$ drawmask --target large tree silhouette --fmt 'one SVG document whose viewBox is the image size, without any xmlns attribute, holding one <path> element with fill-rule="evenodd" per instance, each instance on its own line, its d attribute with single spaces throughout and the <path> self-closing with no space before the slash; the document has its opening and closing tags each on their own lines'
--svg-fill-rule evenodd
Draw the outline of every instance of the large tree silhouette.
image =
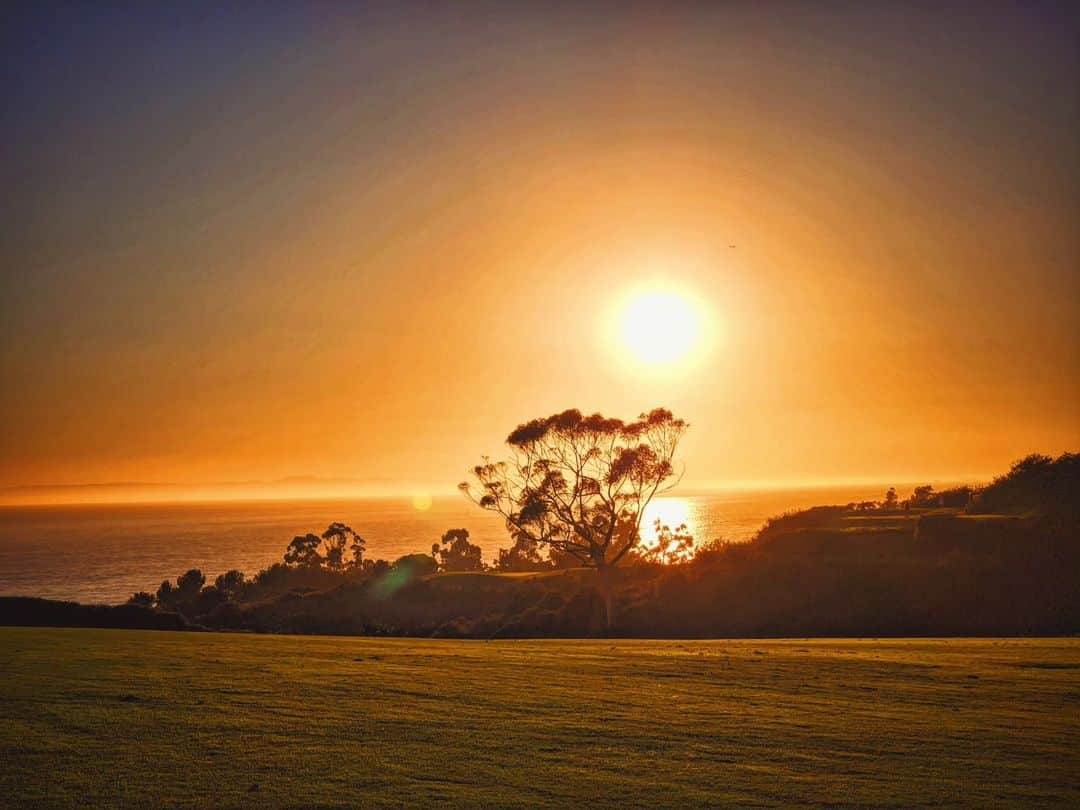
<svg viewBox="0 0 1080 810">
<path fill-rule="evenodd" d="M 672 459 L 688 424 L 665 409 L 654 409 L 630 423 L 596 414 L 585 416 L 575 409 L 521 424 L 505 439 L 512 455 L 501 462 L 486 458 L 473 469 L 475 483 L 463 482 L 459 488 L 480 506 L 502 516 L 511 534 L 578 559 L 583 565 L 597 568 L 604 593 L 608 626 L 611 622 L 611 592 L 608 574 L 641 540 L 641 522 L 646 506 L 658 494 L 676 485 L 678 478 Z"/>
</svg>

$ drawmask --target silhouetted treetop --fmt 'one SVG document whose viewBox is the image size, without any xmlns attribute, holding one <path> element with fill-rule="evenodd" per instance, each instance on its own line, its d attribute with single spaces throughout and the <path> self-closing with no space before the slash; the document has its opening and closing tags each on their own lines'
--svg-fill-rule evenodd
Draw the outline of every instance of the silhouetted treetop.
<svg viewBox="0 0 1080 810">
<path fill-rule="evenodd" d="M 322 539 L 317 535 L 308 532 L 308 534 L 295 536 L 286 549 L 284 560 L 287 565 L 301 566 L 316 565 L 321 561 L 317 551 Z"/>
<path fill-rule="evenodd" d="M 287 547 L 284 557 L 286 565 L 304 567 L 323 567 L 333 572 L 362 567 L 366 541 L 346 524 L 334 522 L 320 535 L 310 533 L 294 537 Z M 346 557 L 347 549 L 351 554 L 351 559 Z"/>
<path fill-rule="evenodd" d="M 1032 454 L 1014 463 L 1009 472 L 996 478 L 976 495 L 969 507 L 969 512 L 980 513 L 1028 514 L 1050 517 L 1073 527 L 1080 519 L 1080 454 L 1066 452 L 1055 459 L 1046 455 Z"/>
<path fill-rule="evenodd" d="M 597 413 L 585 417 L 578 409 L 569 409 L 545 418 L 538 418 L 522 424 L 509 434 L 505 443 L 517 447 L 525 447 L 541 440 L 553 433 L 565 436 L 590 434 L 619 435 L 628 438 L 639 436 L 651 427 L 666 425 L 684 430 L 688 425 L 685 421 L 675 418 L 669 409 L 657 408 L 649 412 L 641 414 L 637 420 L 629 423 Z"/>
<path fill-rule="evenodd" d="M 191 569 L 177 578 L 177 590 L 184 596 L 198 593 L 205 583 L 205 577 L 199 569 Z"/>
<path fill-rule="evenodd" d="M 467 529 L 449 529 L 441 538 L 441 543 L 435 543 L 432 547 L 432 555 L 438 562 L 440 571 L 480 571 L 484 570 L 481 547 L 469 542 L 469 533 Z"/>
</svg>

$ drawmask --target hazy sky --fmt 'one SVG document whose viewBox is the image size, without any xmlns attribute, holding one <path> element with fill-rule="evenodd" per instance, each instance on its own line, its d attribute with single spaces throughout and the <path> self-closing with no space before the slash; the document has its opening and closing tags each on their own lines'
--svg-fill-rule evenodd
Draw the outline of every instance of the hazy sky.
<svg viewBox="0 0 1080 810">
<path fill-rule="evenodd" d="M 0 486 L 121 481 L 208 482 L 306 475 L 355 478 L 387 489 L 449 488 L 519 422 L 571 406 L 627 417 L 664 404 L 693 423 L 684 448 L 688 485 L 750 480 L 958 477 L 997 471 L 1024 453 L 1080 449 L 1080 26 L 1067 5 L 895 3 L 515 4 L 268 5 L 32 4 L 4 12 L 0 263 Z M 611 321 L 629 289 L 655 282 L 688 291 L 710 312 L 711 333 L 686 365 L 652 374 L 619 356 Z"/>
</svg>

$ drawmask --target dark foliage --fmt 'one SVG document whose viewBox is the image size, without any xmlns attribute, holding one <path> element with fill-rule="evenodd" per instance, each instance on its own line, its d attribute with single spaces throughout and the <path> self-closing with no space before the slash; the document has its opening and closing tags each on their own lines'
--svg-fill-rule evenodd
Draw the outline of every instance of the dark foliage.
<svg viewBox="0 0 1080 810">
<path fill-rule="evenodd" d="M 1032 454 L 1013 464 L 1008 473 L 995 479 L 976 494 L 968 510 L 973 514 L 1021 514 L 1040 518 L 1062 530 L 1074 525 L 1080 520 L 1080 454 L 1064 453 L 1056 459 L 1044 455 Z"/>
<path fill-rule="evenodd" d="M 195 630 L 200 628 L 192 625 L 179 615 L 152 610 L 144 605 L 130 604 L 114 606 L 92 605 L 25 597 L 0 597 L 0 625 L 72 627 L 90 627 L 167 630 Z"/>
<path fill-rule="evenodd" d="M 546 558 L 541 554 L 540 545 L 529 537 L 520 533 L 515 536 L 514 542 L 509 548 L 499 549 L 498 558 L 493 567 L 496 571 L 507 572 L 533 572 L 553 569 L 554 565 L 550 557 Z M 572 559 L 580 565 L 571 555 L 562 555 Z"/>
<path fill-rule="evenodd" d="M 464 637 L 617 635 L 656 637 L 756 636 L 842 636 L 1067 634 L 1080 632 L 1080 523 L 1077 517 L 1076 455 L 1058 457 L 1029 456 L 972 498 L 968 487 L 938 492 L 922 486 L 902 508 L 823 506 L 772 518 L 748 544 L 714 542 L 698 548 L 692 559 L 637 552 L 620 569 L 557 568 L 553 556 L 541 557 L 536 543 L 524 534 L 500 554 L 497 570 L 518 572 L 517 577 L 480 571 L 479 552 L 464 529 L 449 530 L 435 550 L 447 574 L 439 576 L 437 557 L 413 553 L 392 563 L 355 558 L 353 564 L 325 564 L 325 536 L 305 535 L 289 549 L 300 549 L 311 541 L 320 561 L 276 563 L 249 580 L 236 570 L 220 575 L 210 587 L 196 569 L 160 586 L 155 596 L 140 591 L 126 606 L 102 609 L 40 600 L 0 602 L 3 622 L 146 627 L 204 627 L 269 632 L 421 635 Z M 328 530 L 334 545 L 347 549 L 355 534 L 341 523 Z M 689 550 L 679 531 L 661 527 L 666 549 Z M 551 426 L 531 425 L 526 435 Z M 955 505 L 972 500 L 965 512 Z"/>
<path fill-rule="evenodd" d="M 205 583 L 205 577 L 199 569 L 191 569 L 178 577 L 176 590 L 178 599 L 183 600 L 192 597 L 199 593 Z"/>
<path fill-rule="evenodd" d="M 222 574 L 216 577 L 214 585 L 217 591 L 227 596 L 232 597 L 237 596 L 241 591 L 245 583 L 245 579 L 244 575 L 241 571 L 233 569 Z"/>
<path fill-rule="evenodd" d="M 448 530 L 442 537 L 441 544 L 437 543 L 432 545 L 432 556 L 438 560 L 438 570 L 443 571 L 480 571 L 484 569 L 482 558 L 482 551 L 480 547 L 469 542 L 469 533 L 466 528 Z"/>
<path fill-rule="evenodd" d="M 433 556 L 418 553 L 402 556 L 392 564 L 388 572 L 407 571 L 410 577 L 419 577 L 432 575 L 438 571 L 438 564 Z"/>
<path fill-rule="evenodd" d="M 288 546 L 284 555 L 285 564 L 293 567 L 322 568 L 332 571 L 341 572 L 347 569 L 357 569 L 362 567 L 366 541 L 350 527 L 342 523 L 332 523 L 321 535 L 309 534 L 294 537 Z"/>
</svg>

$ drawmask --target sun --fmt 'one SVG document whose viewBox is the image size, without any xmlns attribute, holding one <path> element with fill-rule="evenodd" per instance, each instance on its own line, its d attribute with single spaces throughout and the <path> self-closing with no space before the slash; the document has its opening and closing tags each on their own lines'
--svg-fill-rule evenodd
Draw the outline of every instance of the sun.
<svg viewBox="0 0 1080 810">
<path fill-rule="evenodd" d="M 703 348 L 705 335 L 705 314 L 703 305 L 690 293 L 670 286 L 653 285 L 633 291 L 627 298 L 618 316 L 618 338 L 622 349 L 639 364 L 654 368 L 672 367 L 683 363 Z"/>
</svg>

